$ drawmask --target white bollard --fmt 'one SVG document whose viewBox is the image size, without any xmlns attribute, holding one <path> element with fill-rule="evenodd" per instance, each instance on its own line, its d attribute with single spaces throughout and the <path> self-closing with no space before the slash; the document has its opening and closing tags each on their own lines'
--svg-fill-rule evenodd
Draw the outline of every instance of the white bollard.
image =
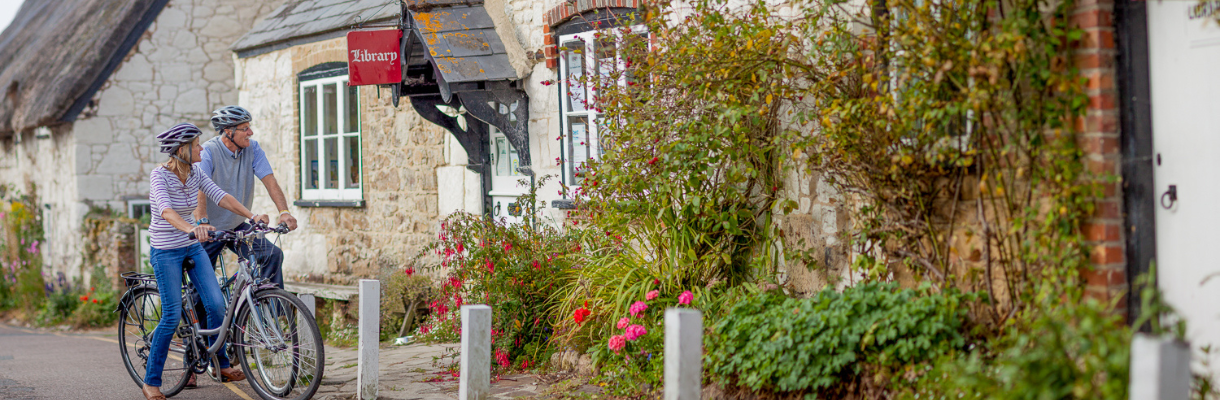
<svg viewBox="0 0 1220 400">
<path fill-rule="evenodd" d="M 316 299 L 314 295 L 310 294 L 297 294 L 298 298 L 304 303 L 308 311 L 310 316 L 316 318 Z"/>
<path fill-rule="evenodd" d="M 486 305 L 463 305 L 461 309 L 461 358 L 459 382 L 459 395 L 458 400 L 484 400 L 490 397 L 491 339 L 492 309 Z"/>
<path fill-rule="evenodd" d="M 1187 344 L 1168 338 L 1159 338 L 1137 333 L 1132 340 L 1130 367 L 1130 400 L 1186 400 L 1190 398 L 1192 380 L 1190 366 L 1190 349 Z"/>
<path fill-rule="evenodd" d="M 702 322 L 700 311 L 691 309 L 671 308 L 666 310 L 664 317 L 665 328 L 664 349 L 664 400 L 699 400 L 701 395 Z"/>
<path fill-rule="evenodd" d="M 357 381 L 358 399 L 378 399 L 379 332 L 379 320 L 380 282 L 376 280 L 361 279 L 359 283 L 359 314 L 358 337 L 358 362 Z"/>
</svg>

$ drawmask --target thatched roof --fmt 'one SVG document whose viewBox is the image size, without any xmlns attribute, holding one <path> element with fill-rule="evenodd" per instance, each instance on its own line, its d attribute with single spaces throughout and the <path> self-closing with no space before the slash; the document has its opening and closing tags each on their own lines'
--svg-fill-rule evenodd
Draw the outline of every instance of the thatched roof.
<svg viewBox="0 0 1220 400">
<path fill-rule="evenodd" d="M 0 35 L 0 88 L 3 92 L 0 102 L 0 137 L 19 131 L 73 121 L 131 49 L 166 4 L 168 0 L 26 0 L 13 21 Z"/>
<path fill-rule="evenodd" d="M 398 0 L 288 0 L 257 24 L 230 47 L 241 58 L 252 56 L 301 44 L 343 36 L 351 28 L 359 24 L 396 22 L 401 12 Z M 406 0 L 410 8 L 482 4 L 484 0 Z"/>
</svg>

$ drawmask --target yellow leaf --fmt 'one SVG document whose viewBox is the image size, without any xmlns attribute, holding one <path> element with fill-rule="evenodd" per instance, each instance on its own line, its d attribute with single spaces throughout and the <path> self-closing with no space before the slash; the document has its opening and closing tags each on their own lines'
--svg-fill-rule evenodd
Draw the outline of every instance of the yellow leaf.
<svg viewBox="0 0 1220 400">
<path fill-rule="evenodd" d="M 769 106 L 772 103 L 773 99 L 773 98 L 772 94 L 768 94 L 766 98 L 766 102 Z"/>
</svg>

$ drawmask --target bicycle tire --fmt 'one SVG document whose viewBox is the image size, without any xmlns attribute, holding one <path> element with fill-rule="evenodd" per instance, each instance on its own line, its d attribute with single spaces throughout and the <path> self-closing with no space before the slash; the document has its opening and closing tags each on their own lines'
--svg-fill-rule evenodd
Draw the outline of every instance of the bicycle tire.
<svg viewBox="0 0 1220 400">
<path fill-rule="evenodd" d="M 238 361 L 255 392 L 264 400 L 302 400 L 311 398 L 316 392 L 323 376 L 325 359 L 323 342 L 315 320 L 301 300 L 294 295 L 281 289 L 268 288 L 260 290 L 251 296 L 255 304 L 244 304 L 238 312 L 235 325 L 234 342 L 238 350 Z M 263 323 L 261 331 L 254 323 L 256 314 Z M 276 324 L 268 324 L 269 319 Z M 277 338 L 283 338 L 283 344 Z"/>
<path fill-rule="evenodd" d="M 161 318 L 161 304 L 158 290 L 150 287 L 129 292 L 121 301 L 118 329 L 118 341 L 122 358 L 128 373 L 139 387 L 143 388 L 148 354 L 151 344 L 151 336 Z M 189 379 L 191 358 L 180 338 L 175 337 L 171 343 L 162 374 L 162 394 L 170 398 L 182 391 Z"/>
</svg>

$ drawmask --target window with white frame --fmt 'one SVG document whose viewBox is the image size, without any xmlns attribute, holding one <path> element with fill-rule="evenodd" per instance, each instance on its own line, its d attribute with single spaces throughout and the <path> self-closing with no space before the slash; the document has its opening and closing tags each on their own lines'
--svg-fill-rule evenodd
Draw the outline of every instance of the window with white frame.
<svg viewBox="0 0 1220 400">
<path fill-rule="evenodd" d="M 563 132 L 562 165 L 564 181 L 568 186 L 581 186 L 589 161 L 599 158 L 605 151 L 600 135 L 605 125 L 601 120 L 602 116 L 592 102 L 597 96 L 597 86 L 594 82 L 605 84 L 604 80 L 616 70 L 624 70 L 627 64 L 618 50 L 624 31 L 621 27 L 604 30 L 594 30 L 559 36 L 561 54 L 560 59 L 561 121 Z M 640 35 L 646 34 L 643 26 L 634 26 L 627 31 L 631 34 Z M 616 84 L 627 85 L 628 74 L 623 74 Z"/>
<path fill-rule="evenodd" d="M 361 144 L 358 87 L 348 85 L 348 76 L 344 75 L 300 81 L 300 105 L 301 193 L 304 200 L 362 200 L 362 173 Z"/>
</svg>

